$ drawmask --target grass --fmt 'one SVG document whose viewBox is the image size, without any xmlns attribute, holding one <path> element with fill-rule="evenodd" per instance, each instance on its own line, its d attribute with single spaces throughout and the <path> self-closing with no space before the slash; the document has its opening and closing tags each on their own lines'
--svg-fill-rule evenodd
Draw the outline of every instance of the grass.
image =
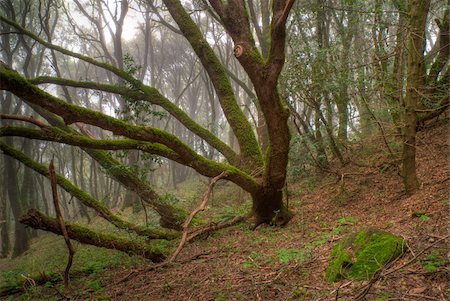
<svg viewBox="0 0 450 301">
<path fill-rule="evenodd" d="M 68 253 L 63 238 L 49 234 L 33 240 L 30 249 L 22 256 L 12 259 L 0 259 L 0 291 L 7 289 L 18 289 L 22 287 L 26 278 L 47 281 L 45 286 L 52 286 L 52 284 L 60 279 L 67 263 Z M 85 273 L 89 275 L 94 275 L 103 272 L 105 269 L 119 266 L 124 267 L 132 267 L 143 262 L 143 259 L 136 257 L 131 257 L 119 251 L 109 250 L 87 245 L 83 245 L 73 241 L 76 251 L 73 264 L 71 269 L 71 273 Z"/>
</svg>

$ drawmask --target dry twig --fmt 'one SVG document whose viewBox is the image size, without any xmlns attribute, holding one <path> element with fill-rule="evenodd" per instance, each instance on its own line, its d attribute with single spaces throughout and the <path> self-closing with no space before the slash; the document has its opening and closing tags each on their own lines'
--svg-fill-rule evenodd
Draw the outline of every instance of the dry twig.
<svg viewBox="0 0 450 301">
<path fill-rule="evenodd" d="M 214 187 L 217 182 L 221 179 L 227 176 L 227 172 L 223 172 L 217 176 L 212 179 L 200 205 L 194 210 L 190 214 L 187 218 L 183 225 L 183 232 L 182 237 L 178 246 L 174 253 L 170 257 L 167 262 L 169 263 L 174 261 L 188 240 L 187 241 L 188 235 L 189 227 L 193 219 L 199 212 L 204 211 L 205 207 L 211 196 Z"/>
<path fill-rule="evenodd" d="M 67 232 L 66 226 L 64 220 L 62 216 L 61 209 L 59 204 L 59 200 L 57 192 L 57 181 L 53 158 L 52 158 L 49 168 L 49 175 L 51 183 L 53 200 L 56 214 L 59 221 L 60 227 L 66 243 L 69 253 L 68 263 L 64 272 L 64 285 L 67 289 L 68 286 L 69 272 L 72 265 L 73 259 L 75 252 Z"/>
</svg>

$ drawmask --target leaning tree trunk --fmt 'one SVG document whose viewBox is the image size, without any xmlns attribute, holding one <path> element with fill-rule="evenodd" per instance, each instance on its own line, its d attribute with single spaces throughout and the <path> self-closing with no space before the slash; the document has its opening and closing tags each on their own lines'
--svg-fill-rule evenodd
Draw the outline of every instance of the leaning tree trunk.
<svg viewBox="0 0 450 301">
<path fill-rule="evenodd" d="M 165 257 L 165 251 L 161 244 L 157 241 L 154 242 L 144 243 L 138 241 L 130 240 L 124 238 L 113 234 L 108 234 L 92 231 L 91 229 L 75 224 L 66 223 L 67 233 L 70 238 L 79 242 L 105 248 L 117 250 L 130 254 L 142 256 L 155 262 L 161 262 Z M 20 218 L 20 222 L 35 229 L 39 229 L 55 233 L 55 234 L 62 235 L 61 229 L 58 220 L 44 215 L 35 209 L 30 209 L 27 213 Z"/>
</svg>

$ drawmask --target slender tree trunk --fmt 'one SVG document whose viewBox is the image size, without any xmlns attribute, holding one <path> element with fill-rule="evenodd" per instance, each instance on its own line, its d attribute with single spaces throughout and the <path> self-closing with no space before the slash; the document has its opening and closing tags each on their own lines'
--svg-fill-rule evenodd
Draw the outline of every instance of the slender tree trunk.
<svg viewBox="0 0 450 301">
<path fill-rule="evenodd" d="M 1 192 L 0 199 L 0 258 L 4 258 L 8 256 L 10 250 L 9 229 L 7 221 L 7 216 L 6 195 L 6 191 L 3 187 L 0 192 Z"/>
<path fill-rule="evenodd" d="M 29 234 L 24 225 L 19 223 L 19 219 L 22 213 L 23 207 L 23 199 L 21 199 L 18 180 L 17 165 L 15 160 L 8 157 L 4 157 L 5 162 L 3 184 L 6 189 L 10 207 L 12 211 L 15 224 L 14 231 L 14 243 L 12 256 L 15 257 L 20 255 L 28 249 L 29 243 Z M 4 104 L 3 109 L 5 112 L 9 112 L 12 104 L 12 95 L 8 92 L 2 102 Z M 5 137 L 4 139 L 7 144 L 14 145 L 13 137 Z"/>
<path fill-rule="evenodd" d="M 416 135 L 417 117 L 416 110 L 424 90 L 425 78 L 424 54 L 425 44 L 425 26 L 430 4 L 430 0 L 412 0 L 410 3 L 408 43 L 407 49 L 408 53 L 407 65 L 408 69 L 407 78 L 407 88 L 404 106 L 405 107 L 404 118 L 405 125 L 403 129 L 403 173 L 405 189 L 407 194 L 412 194 L 419 189 L 419 183 L 416 171 Z"/>
</svg>

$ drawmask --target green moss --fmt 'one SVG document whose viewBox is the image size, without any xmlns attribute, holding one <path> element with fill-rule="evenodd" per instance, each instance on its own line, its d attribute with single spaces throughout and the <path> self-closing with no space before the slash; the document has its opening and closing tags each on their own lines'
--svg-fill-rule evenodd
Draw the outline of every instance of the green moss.
<svg viewBox="0 0 450 301">
<path fill-rule="evenodd" d="M 351 264 L 352 261 L 350 253 L 346 250 L 342 243 L 335 245 L 332 250 L 331 257 L 332 259 L 326 271 L 326 279 L 330 282 L 334 282 L 340 279 L 342 275 L 341 270 Z"/>
<path fill-rule="evenodd" d="M 402 238 L 380 230 L 370 228 L 349 235 L 336 245 L 333 249 L 331 255 L 331 260 L 326 271 L 326 279 L 330 282 L 334 282 L 342 278 L 346 278 L 356 280 L 366 280 L 370 279 L 384 266 L 399 256 L 404 252 L 404 241 Z"/>
</svg>

